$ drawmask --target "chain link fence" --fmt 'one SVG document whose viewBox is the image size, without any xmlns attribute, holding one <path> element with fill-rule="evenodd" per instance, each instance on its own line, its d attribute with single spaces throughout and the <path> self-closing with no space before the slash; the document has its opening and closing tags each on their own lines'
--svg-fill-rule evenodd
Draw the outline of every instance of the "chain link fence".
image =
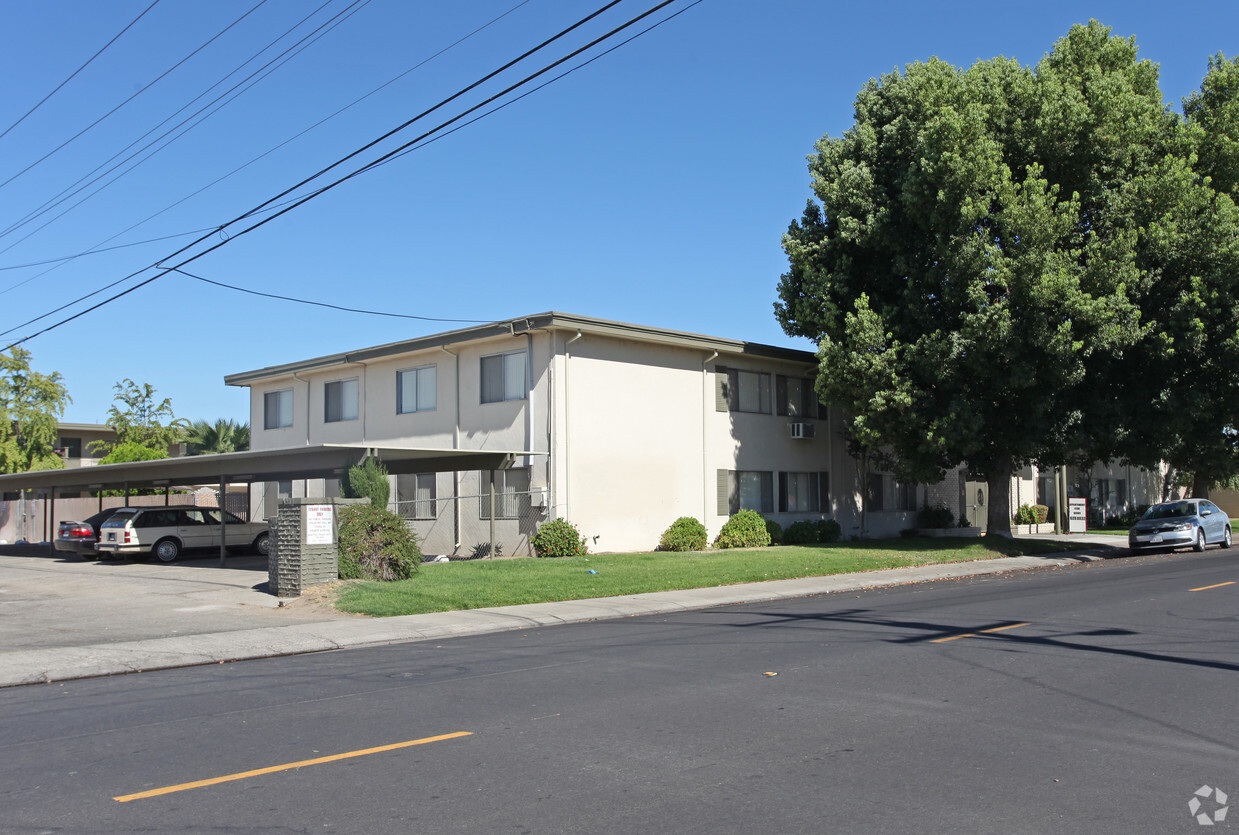
<svg viewBox="0 0 1239 835">
<path fill-rule="evenodd" d="M 533 556 L 531 538 L 539 525 L 547 520 L 543 492 L 496 492 L 493 497 L 494 509 L 492 525 L 491 503 L 492 495 L 486 494 L 392 502 L 388 507 L 404 519 L 409 529 L 417 536 L 423 555 L 445 555 L 452 560 L 461 560 L 521 556 Z"/>
</svg>

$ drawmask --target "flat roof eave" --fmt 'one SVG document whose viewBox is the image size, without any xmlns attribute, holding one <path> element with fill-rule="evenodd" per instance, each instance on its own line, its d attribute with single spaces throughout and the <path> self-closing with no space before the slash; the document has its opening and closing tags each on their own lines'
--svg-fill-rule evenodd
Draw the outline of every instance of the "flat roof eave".
<svg viewBox="0 0 1239 835">
<path fill-rule="evenodd" d="M 43 490 L 72 491 L 122 487 L 141 488 L 226 483 L 234 484 L 309 478 L 337 478 L 367 456 L 377 457 L 391 474 L 454 471 L 505 469 L 511 466 L 517 457 L 541 454 L 528 451 L 440 449 L 401 447 L 380 447 L 357 444 L 327 444 L 205 455 L 188 456 L 148 461 L 89 466 L 0 475 L 0 491 Z"/>
</svg>

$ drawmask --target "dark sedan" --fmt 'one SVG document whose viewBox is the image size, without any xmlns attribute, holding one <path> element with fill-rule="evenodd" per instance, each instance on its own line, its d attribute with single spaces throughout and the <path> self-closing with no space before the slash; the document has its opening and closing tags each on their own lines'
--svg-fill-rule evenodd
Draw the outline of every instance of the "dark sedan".
<svg viewBox="0 0 1239 835">
<path fill-rule="evenodd" d="M 1217 544 L 1224 548 L 1229 548 L 1231 543 L 1231 529 L 1229 517 L 1210 501 L 1203 499 L 1184 499 L 1153 505 L 1129 531 L 1129 545 L 1132 550 L 1172 549 L 1190 546 L 1197 551 L 1204 551 L 1208 544 Z"/>
<path fill-rule="evenodd" d="M 122 508 L 112 507 L 101 511 L 81 521 L 62 521 L 58 523 L 58 532 L 54 544 L 55 550 L 76 555 L 87 560 L 98 556 L 96 547 L 100 534 L 101 524 Z"/>
</svg>

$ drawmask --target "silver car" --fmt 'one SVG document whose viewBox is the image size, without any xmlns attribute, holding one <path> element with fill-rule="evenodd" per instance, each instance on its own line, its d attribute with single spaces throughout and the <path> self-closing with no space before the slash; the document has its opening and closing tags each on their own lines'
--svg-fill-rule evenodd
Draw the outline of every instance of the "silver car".
<svg viewBox="0 0 1239 835">
<path fill-rule="evenodd" d="M 1217 544 L 1224 548 L 1229 548 L 1231 543 L 1231 529 L 1229 517 L 1213 503 L 1205 499 L 1192 498 L 1158 504 L 1151 507 L 1129 531 L 1129 545 L 1132 550 L 1153 549 L 1172 549 L 1189 546 L 1203 552 L 1208 544 Z"/>
</svg>

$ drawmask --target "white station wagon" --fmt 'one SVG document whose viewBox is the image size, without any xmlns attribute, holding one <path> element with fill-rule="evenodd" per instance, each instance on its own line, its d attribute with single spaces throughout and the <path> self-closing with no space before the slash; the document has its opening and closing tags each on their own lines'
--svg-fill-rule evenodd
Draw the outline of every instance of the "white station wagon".
<svg viewBox="0 0 1239 835">
<path fill-rule="evenodd" d="M 150 553 L 162 562 L 174 562 L 183 551 L 220 548 L 221 513 L 224 517 L 228 549 L 249 548 L 261 555 L 267 555 L 270 546 L 269 527 L 265 521 L 249 523 L 222 509 L 191 506 L 158 506 L 119 510 L 102 523 L 97 548 L 100 557 Z"/>
</svg>

